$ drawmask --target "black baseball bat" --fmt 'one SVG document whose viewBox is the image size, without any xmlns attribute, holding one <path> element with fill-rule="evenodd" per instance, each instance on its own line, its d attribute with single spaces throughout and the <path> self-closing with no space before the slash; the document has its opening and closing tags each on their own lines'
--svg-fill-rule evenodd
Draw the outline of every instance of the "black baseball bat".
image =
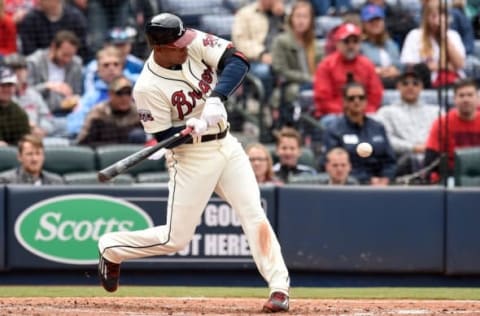
<svg viewBox="0 0 480 316">
<path fill-rule="evenodd" d="M 181 140 L 185 140 L 186 141 L 192 131 L 192 127 L 187 127 L 181 131 L 176 133 L 168 138 L 152 146 L 146 147 L 114 163 L 98 172 L 97 177 L 100 182 L 104 182 L 108 181 L 144 160 L 159 150 L 175 143 Z"/>
</svg>

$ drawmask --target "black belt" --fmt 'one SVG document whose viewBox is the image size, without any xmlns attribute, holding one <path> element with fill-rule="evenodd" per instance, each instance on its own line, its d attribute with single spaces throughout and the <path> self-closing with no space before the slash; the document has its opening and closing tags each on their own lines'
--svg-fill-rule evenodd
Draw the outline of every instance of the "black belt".
<svg viewBox="0 0 480 316">
<path fill-rule="evenodd" d="M 228 128 L 225 129 L 225 130 L 219 133 L 215 134 L 210 134 L 201 136 L 199 142 L 206 142 L 221 139 L 225 138 L 228 132 Z M 185 143 L 186 144 L 193 144 L 193 138 L 189 138 Z"/>
</svg>

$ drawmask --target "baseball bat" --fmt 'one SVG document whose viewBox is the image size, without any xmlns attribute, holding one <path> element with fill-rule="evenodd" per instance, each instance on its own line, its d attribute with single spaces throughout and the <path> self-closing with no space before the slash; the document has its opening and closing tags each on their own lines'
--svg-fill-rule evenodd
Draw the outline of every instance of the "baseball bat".
<svg viewBox="0 0 480 316">
<path fill-rule="evenodd" d="M 162 148 L 164 148 L 178 141 L 187 139 L 192 131 L 192 127 L 187 127 L 181 131 L 176 133 L 168 138 L 152 146 L 146 147 L 114 163 L 99 171 L 97 175 L 98 181 L 103 182 L 110 180 L 120 174 L 144 160 Z"/>
</svg>

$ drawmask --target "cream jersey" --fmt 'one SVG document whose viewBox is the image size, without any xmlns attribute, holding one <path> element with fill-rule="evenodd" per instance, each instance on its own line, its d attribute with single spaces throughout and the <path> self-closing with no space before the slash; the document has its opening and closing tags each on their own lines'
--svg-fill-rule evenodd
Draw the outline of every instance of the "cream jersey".
<svg viewBox="0 0 480 316">
<path fill-rule="evenodd" d="M 169 128 L 185 125 L 187 119 L 194 117 L 199 118 L 203 109 L 205 100 L 211 93 L 218 81 L 217 70 L 219 61 L 227 48 L 232 46 L 231 42 L 195 29 L 196 37 L 188 47 L 188 56 L 181 70 L 172 70 L 159 66 L 153 59 L 153 53 L 149 56 L 139 77 L 134 87 L 133 95 L 140 119 L 146 132 L 151 134 L 165 130 Z M 215 128 L 205 134 L 217 133 L 219 129 Z"/>
</svg>

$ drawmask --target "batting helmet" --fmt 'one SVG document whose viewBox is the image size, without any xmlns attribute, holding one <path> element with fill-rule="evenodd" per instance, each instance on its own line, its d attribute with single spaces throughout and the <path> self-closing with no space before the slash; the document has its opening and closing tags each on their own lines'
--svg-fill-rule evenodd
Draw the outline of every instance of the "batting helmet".
<svg viewBox="0 0 480 316">
<path fill-rule="evenodd" d="M 182 21 L 178 16 L 168 13 L 162 13 L 153 17 L 145 26 L 145 32 L 150 45 L 167 45 L 182 48 L 190 44 L 196 36 L 196 32 L 194 30 L 185 28 Z"/>
</svg>

